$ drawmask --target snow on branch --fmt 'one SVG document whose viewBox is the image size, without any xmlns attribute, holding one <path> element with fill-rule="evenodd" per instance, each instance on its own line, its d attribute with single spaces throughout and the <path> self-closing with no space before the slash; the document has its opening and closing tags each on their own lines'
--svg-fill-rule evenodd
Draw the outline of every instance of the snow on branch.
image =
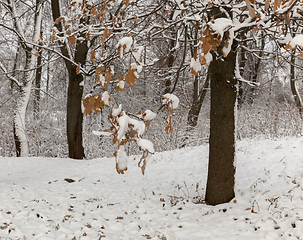
<svg viewBox="0 0 303 240">
<path fill-rule="evenodd" d="M 122 59 L 124 53 L 128 52 L 130 49 L 132 45 L 133 41 L 134 40 L 130 37 L 122 37 L 124 38 L 120 39 L 117 45 L 117 52 L 119 55 L 120 59 Z"/>
<path fill-rule="evenodd" d="M 137 116 L 143 117 L 143 121 L 134 119 L 128 116 L 122 109 L 122 104 L 117 108 L 112 108 L 108 116 L 108 119 L 112 126 L 110 128 L 103 131 L 93 131 L 93 134 L 100 136 L 100 135 L 107 136 L 113 136 L 113 144 L 118 143 L 118 150 L 113 154 L 116 158 L 116 171 L 120 174 L 124 174 L 125 171 L 127 171 L 127 165 L 128 157 L 125 151 L 124 145 L 129 142 L 134 141 L 143 152 L 143 154 L 138 165 L 140 167 L 143 175 L 144 173 L 147 161 L 147 157 L 155 152 L 154 150 L 153 143 L 150 141 L 142 138 L 146 127 L 155 116 L 156 114 L 149 110 L 147 110 L 142 114 Z"/>
<path fill-rule="evenodd" d="M 178 107 L 179 103 L 179 99 L 176 95 L 168 93 L 164 95 L 163 94 L 163 99 L 162 103 L 165 105 L 166 103 L 168 106 L 170 114 L 171 113 Z"/>
<path fill-rule="evenodd" d="M 243 79 L 243 78 L 240 73 L 239 63 L 238 56 L 238 54 L 236 58 L 235 73 L 235 78 L 239 81 L 243 82 L 249 85 L 250 86 L 260 86 L 260 83 L 258 82 L 253 82 Z"/>
</svg>

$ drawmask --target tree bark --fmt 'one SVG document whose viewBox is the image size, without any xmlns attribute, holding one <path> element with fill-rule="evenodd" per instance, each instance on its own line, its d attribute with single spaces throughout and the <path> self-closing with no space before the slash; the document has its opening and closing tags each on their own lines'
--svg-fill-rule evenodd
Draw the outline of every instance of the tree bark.
<svg viewBox="0 0 303 240">
<path fill-rule="evenodd" d="M 69 157 L 75 159 L 82 159 L 85 157 L 84 153 L 84 149 L 82 143 L 83 135 L 82 137 L 83 125 L 83 114 L 81 108 L 81 101 L 83 93 L 83 87 L 79 85 L 83 80 L 83 76 L 76 73 L 76 68 L 71 69 L 69 76 L 69 81 L 67 99 L 67 133 L 69 153 Z"/>
<path fill-rule="evenodd" d="M 69 75 L 69 79 L 67 99 L 67 137 L 68 141 L 69 157 L 75 159 L 82 159 L 85 157 L 83 145 L 83 138 L 82 134 L 83 128 L 83 114 L 81 108 L 81 101 L 83 93 L 83 86 L 80 86 L 80 84 L 83 80 L 83 76 L 81 73 L 77 74 L 77 66 L 73 65 L 70 60 L 64 59 Z M 82 66 L 85 64 L 88 50 L 87 40 L 81 41 L 77 40 L 76 44 L 76 48 L 74 56 L 74 61 Z M 60 10 L 60 0 L 51 0 L 53 19 L 54 21 L 61 16 Z M 64 42 L 61 48 L 61 52 L 66 58 L 72 59 L 72 56 L 69 55 L 67 48 L 67 42 Z M 62 26 L 60 21 L 59 23 L 55 25 L 60 32 L 63 30 Z M 87 38 L 84 36 L 79 36 L 82 37 Z"/>
<path fill-rule="evenodd" d="M 193 98 L 191 107 L 188 113 L 187 124 L 189 126 L 189 130 L 193 128 L 197 125 L 199 115 L 202 105 L 203 102 L 207 92 L 207 89 L 209 85 L 209 75 L 207 72 L 207 76 L 203 86 L 201 90 L 200 89 L 198 75 L 195 76 L 194 86 L 193 93 Z M 198 28 L 195 28 L 194 36 L 193 37 L 194 41 L 191 45 L 191 56 L 194 57 L 194 56 L 197 52 L 198 38 Z"/>
<path fill-rule="evenodd" d="M 198 80 L 198 79 L 195 80 L 194 85 L 194 95 L 192 105 L 190 109 L 188 114 L 187 125 L 191 128 L 197 127 L 196 126 L 198 122 L 198 119 L 201 108 L 207 92 L 207 88 L 209 87 L 209 75 L 207 75 L 207 76 L 200 94 L 200 96 L 199 97 L 199 92 L 198 87 L 199 89 Z"/>
<path fill-rule="evenodd" d="M 17 100 L 16 107 L 14 113 L 14 117 L 13 128 L 16 149 L 16 153 L 18 157 L 27 157 L 29 153 L 28 141 L 26 133 L 25 119 L 27 106 L 28 104 L 31 91 L 32 83 L 32 79 L 34 74 L 34 70 L 36 59 L 34 55 L 36 49 L 33 47 L 29 47 L 25 43 L 21 44 L 25 51 L 26 57 L 24 71 L 24 75 L 21 83 L 19 87 L 19 96 Z M 42 4 L 40 0 L 36 0 L 36 10 L 34 20 L 34 30 L 31 39 L 34 43 L 38 41 L 41 27 L 42 8 Z M 15 2 L 11 2 L 12 15 L 15 22 L 16 11 Z M 17 32 L 18 32 L 22 35 L 24 35 L 23 31 L 18 23 L 14 22 L 14 26 Z"/>
<path fill-rule="evenodd" d="M 41 86 L 42 70 L 42 64 L 41 66 L 42 60 L 42 49 L 40 46 L 39 51 L 39 55 L 37 59 L 37 67 L 35 79 L 35 84 L 34 99 L 33 103 L 34 107 L 34 117 L 36 120 L 40 118 L 40 100 L 41 96 L 40 91 Z"/>
<path fill-rule="evenodd" d="M 239 66 L 240 74 L 243 78 L 244 69 L 247 59 L 245 55 L 245 49 L 243 48 L 241 48 L 239 54 Z M 245 100 L 244 90 L 244 86 L 243 82 L 239 81 L 238 86 L 238 98 L 237 96 L 238 102 L 238 107 L 240 108 L 244 102 Z"/>
<path fill-rule="evenodd" d="M 296 85 L 295 68 L 294 63 L 295 65 L 295 49 L 294 49 L 291 56 L 291 60 L 290 73 L 291 77 L 290 82 L 291 89 L 296 105 L 299 111 L 300 117 L 303 118 L 303 105 L 301 96 L 298 90 Z"/>
<path fill-rule="evenodd" d="M 228 202 L 235 197 L 234 187 L 235 179 L 234 181 L 235 169 L 234 163 L 235 151 L 235 107 L 237 94 L 236 87 L 236 81 L 234 77 L 234 73 L 236 58 L 235 44 L 234 44 L 230 53 L 224 60 L 215 58 L 215 54 L 213 54 L 214 60 L 210 63 L 209 70 L 211 85 L 211 101 L 210 124 L 209 155 L 208 175 L 205 201 L 211 205 L 215 205 Z"/>
</svg>

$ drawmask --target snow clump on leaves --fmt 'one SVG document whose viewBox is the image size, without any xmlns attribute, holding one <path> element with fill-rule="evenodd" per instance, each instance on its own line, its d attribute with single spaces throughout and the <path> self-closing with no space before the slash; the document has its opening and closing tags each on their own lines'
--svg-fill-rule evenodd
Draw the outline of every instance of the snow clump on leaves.
<svg viewBox="0 0 303 240">
<path fill-rule="evenodd" d="M 122 59 L 124 53 L 130 50 L 130 49 L 132 45 L 133 41 L 131 37 L 122 37 L 124 38 L 120 39 L 117 45 L 117 52 L 119 55 L 120 59 Z"/>
<path fill-rule="evenodd" d="M 178 107 L 179 103 L 179 99 L 176 95 L 168 93 L 164 95 L 163 94 L 163 98 L 164 98 L 162 102 L 163 104 L 167 104 L 169 109 L 169 112 L 172 113 L 174 109 L 176 109 Z"/>
<path fill-rule="evenodd" d="M 146 122 L 150 123 L 149 122 L 157 115 L 150 110 L 146 110 L 142 115 L 143 121 L 134 119 L 128 116 L 122 109 L 122 104 L 117 108 L 112 108 L 108 117 L 109 120 L 112 126 L 110 128 L 103 131 L 93 131 L 93 134 L 98 135 L 109 136 L 113 136 L 113 144 L 118 143 L 118 151 L 113 154 L 116 158 L 116 169 L 119 174 L 123 174 L 127 169 L 127 156 L 124 145 L 129 142 L 134 141 L 139 147 L 143 151 L 143 155 L 140 160 L 139 164 L 137 165 L 141 167 L 142 172 L 144 175 L 148 155 L 154 153 L 153 143 L 150 141 L 142 138 L 146 126 Z M 136 117 L 140 118 L 139 116 Z"/>
</svg>

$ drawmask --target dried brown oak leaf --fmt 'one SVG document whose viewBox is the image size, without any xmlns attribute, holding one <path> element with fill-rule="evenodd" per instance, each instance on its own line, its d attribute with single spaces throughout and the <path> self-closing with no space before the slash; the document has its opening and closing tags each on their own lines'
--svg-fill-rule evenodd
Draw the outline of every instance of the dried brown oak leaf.
<svg viewBox="0 0 303 240">
<path fill-rule="evenodd" d="M 134 88 L 134 85 L 133 85 L 135 81 L 135 80 L 139 80 L 140 79 L 136 76 L 135 72 L 136 70 L 131 68 L 131 66 L 128 70 L 128 71 L 125 77 L 125 80 L 130 87 L 133 88 Z"/>
<path fill-rule="evenodd" d="M 107 86 L 110 82 L 112 76 L 114 76 L 113 71 L 112 73 L 112 69 L 110 66 L 106 71 L 105 86 Z"/>
<path fill-rule="evenodd" d="M 202 47 L 204 55 L 206 55 L 209 51 L 213 50 L 218 46 L 219 46 L 221 41 L 220 38 L 220 34 L 216 34 L 207 24 L 207 26 L 203 33 L 204 36 L 199 38 L 199 39 L 202 43 Z"/>
<path fill-rule="evenodd" d="M 84 112 L 86 116 L 89 115 L 91 115 L 93 109 L 94 110 L 96 114 L 97 113 L 101 112 L 101 108 L 104 108 L 104 104 L 102 100 L 100 95 L 99 95 L 96 97 L 92 96 L 94 95 L 89 95 L 91 96 L 88 96 L 84 99 L 82 99 L 83 104 L 84 108 Z"/>
<path fill-rule="evenodd" d="M 73 34 L 70 39 L 71 44 L 73 45 L 77 44 L 76 43 L 77 38 L 76 38 L 75 34 Z"/>
<path fill-rule="evenodd" d="M 92 96 L 89 96 L 83 99 L 82 100 L 84 108 L 84 112 L 86 116 L 89 115 L 91 115 L 92 109 L 94 108 L 94 104 L 95 100 L 94 96 L 90 95 Z"/>
<path fill-rule="evenodd" d="M 79 74 L 80 72 L 80 66 L 81 66 L 79 62 L 76 69 L 76 73 Z"/>
<path fill-rule="evenodd" d="M 96 55 L 96 51 L 94 50 L 90 52 L 91 58 L 92 61 L 95 66 L 97 64 Z"/>
<path fill-rule="evenodd" d="M 281 5 L 282 4 L 282 0 L 275 0 L 274 3 L 274 12 L 276 12 Z"/>
<path fill-rule="evenodd" d="M 146 239 L 152 239 L 152 237 L 150 235 L 146 234 L 141 236 L 146 237 Z"/>
<path fill-rule="evenodd" d="M 165 128 L 166 133 L 168 134 L 174 131 L 173 130 L 173 129 L 171 125 L 171 116 L 169 116 L 164 120 L 166 120 L 167 126 Z"/>
<path fill-rule="evenodd" d="M 245 0 L 247 7 L 248 8 L 250 17 L 253 17 L 251 18 L 256 17 L 255 9 L 251 6 L 251 2 L 249 0 Z"/>
</svg>

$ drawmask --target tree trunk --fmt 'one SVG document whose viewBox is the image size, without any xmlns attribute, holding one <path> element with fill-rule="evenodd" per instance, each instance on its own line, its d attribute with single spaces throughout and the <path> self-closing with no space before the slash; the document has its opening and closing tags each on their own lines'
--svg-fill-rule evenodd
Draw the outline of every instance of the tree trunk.
<svg viewBox="0 0 303 240">
<path fill-rule="evenodd" d="M 72 71 L 69 71 L 69 81 L 67 99 L 67 133 L 69 153 L 69 157 L 75 159 L 84 159 L 84 149 L 82 144 L 83 118 L 83 114 L 81 108 L 81 101 L 83 93 L 83 87 L 79 85 L 83 79 L 82 75 L 76 73 L 76 67 L 73 67 Z"/>
<path fill-rule="evenodd" d="M 67 102 L 67 135 L 68 141 L 69 157 L 75 159 L 82 159 L 86 156 L 84 154 L 82 130 L 83 132 L 83 114 L 81 108 L 81 101 L 83 93 L 83 86 L 80 86 L 80 84 L 83 80 L 83 76 L 80 72 L 78 75 L 76 70 L 77 66 L 73 65 L 68 59 L 64 59 L 69 75 L 69 80 Z M 76 48 L 74 56 L 74 61 L 81 64 L 81 66 L 85 65 L 88 49 L 87 40 L 80 41 L 78 39 L 76 43 Z M 61 16 L 60 11 L 60 0 L 51 0 L 53 19 L 54 21 Z M 68 43 L 64 42 L 63 46 L 60 48 L 63 55 L 68 58 L 72 59 L 72 56 L 70 56 L 67 49 L 70 46 L 67 46 Z M 61 22 L 54 25 L 58 28 L 61 33 L 62 28 Z M 86 39 L 85 35 L 83 35 L 81 39 Z"/>
<path fill-rule="evenodd" d="M 29 153 L 28 144 L 28 138 L 27 140 L 25 121 L 26 111 L 29 100 L 31 89 L 32 84 L 29 80 L 24 86 L 20 87 L 19 96 L 17 100 L 15 112 L 14 110 L 14 120 L 13 124 L 14 130 L 14 137 L 17 157 L 27 157 Z M 24 78 L 25 79 L 30 79 L 34 75 L 30 72 L 26 72 Z"/>
<path fill-rule="evenodd" d="M 246 55 L 245 50 L 244 48 L 240 48 L 239 57 L 239 66 L 240 74 L 243 78 L 244 69 L 247 59 L 245 55 Z M 240 81 L 239 80 L 238 87 L 238 98 L 237 96 L 238 103 L 238 107 L 240 108 L 244 102 L 245 100 L 244 87 L 244 83 Z"/>
<path fill-rule="evenodd" d="M 34 54 L 36 50 L 34 47 L 30 47 L 23 45 L 25 49 L 26 55 L 25 65 L 24 70 L 24 74 L 21 87 L 19 85 L 19 96 L 17 100 L 16 107 L 14 114 L 14 120 L 13 124 L 14 130 L 13 128 L 16 149 L 16 153 L 18 157 L 27 157 L 29 153 L 28 141 L 26 133 L 25 119 L 27 106 L 28 104 L 31 91 L 32 84 L 32 80 L 34 73 L 36 58 Z M 32 37 L 32 42 L 38 42 L 41 26 L 41 20 L 42 12 L 41 14 L 42 5 L 40 0 L 36 0 L 36 13 L 34 19 L 34 29 Z M 20 32 L 20 35 L 22 30 L 17 28 L 16 30 Z M 13 15 L 15 10 L 15 7 L 13 7 Z"/>
<path fill-rule="evenodd" d="M 40 91 L 41 86 L 42 68 L 42 64 L 41 66 L 42 60 L 42 49 L 40 46 L 39 51 L 39 55 L 37 59 L 37 67 L 35 79 L 35 84 L 34 99 L 33 103 L 34 107 L 34 117 L 36 120 L 40 118 L 40 96 L 41 98 Z"/>
<path fill-rule="evenodd" d="M 207 92 L 207 88 L 209 87 L 209 75 L 207 75 L 207 76 L 199 97 L 199 90 L 198 79 L 195 79 L 194 86 L 194 95 L 192 105 L 190 109 L 188 114 L 187 125 L 191 128 L 192 128 L 196 127 L 198 120 L 199 114 L 204 100 Z"/>
<path fill-rule="evenodd" d="M 188 113 L 187 124 L 189 128 L 187 129 L 190 130 L 196 126 L 198 121 L 198 117 L 202 106 L 202 104 L 206 95 L 208 86 L 209 86 L 209 73 L 207 73 L 207 76 L 201 91 L 200 88 L 198 76 L 197 74 L 195 77 L 193 93 L 193 98 L 191 107 Z M 198 45 L 198 32 L 199 28 L 195 27 L 194 34 L 195 35 L 191 37 L 195 40 L 191 43 L 190 50 L 191 48 L 191 57 L 194 57 L 196 53 L 197 55 Z"/>
<path fill-rule="evenodd" d="M 235 151 L 235 108 L 237 92 L 236 89 L 236 81 L 234 77 L 234 73 L 236 58 L 235 43 L 230 53 L 224 60 L 220 59 L 215 59 L 215 54 L 213 54 L 214 59 L 209 66 L 209 70 L 211 85 L 211 101 L 210 124 L 209 155 L 209 159 L 208 174 L 206 192 L 206 202 L 212 205 L 215 205 L 228 202 L 235 197 L 234 187 L 235 179 L 234 181 L 235 169 L 234 163 Z"/>
<path fill-rule="evenodd" d="M 302 99 L 298 90 L 297 91 L 295 72 L 295 65 L 294 67 L 295 61 L 295 48 L 291 56 L 291 62 L 290 71 L 291 77 L 290 81 L 291 89 L 296 105 L 299 111 L 300 116 L 302 119 L 303 110 L 303 106 Z"/>
</svg>

